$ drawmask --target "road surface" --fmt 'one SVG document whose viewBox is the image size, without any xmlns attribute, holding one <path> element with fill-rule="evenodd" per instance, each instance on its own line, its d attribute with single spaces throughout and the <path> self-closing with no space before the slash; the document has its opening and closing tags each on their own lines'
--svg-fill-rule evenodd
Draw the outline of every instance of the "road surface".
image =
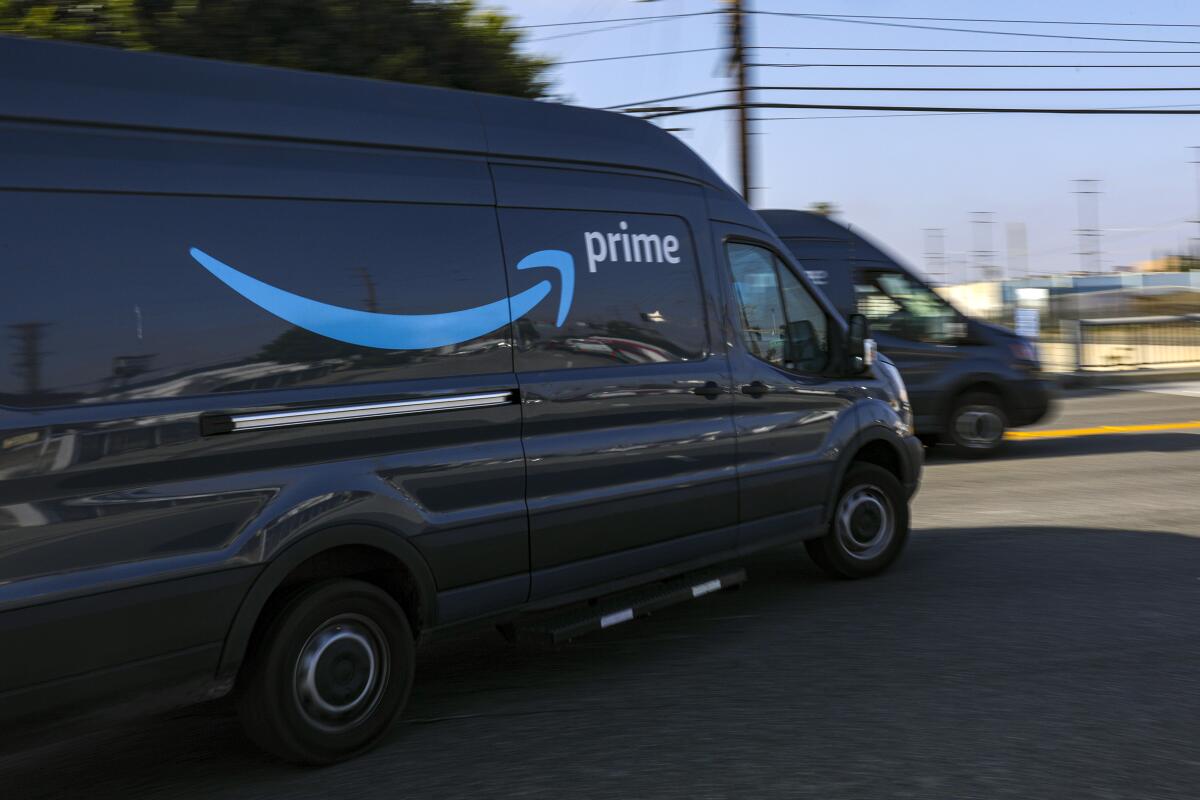
<svg viewBox="0 0 1200 800">
<path fill-rule="evenodd" d="M 477 631 L 423 646 L 412 703 L 405 718 L 378 750 L 347 764 L 321 770 L 297 770 L 256 753 L 223 707 L 201 708 L 103 730 L 62 729 L 52 743 L 7 742 L 0 758 L 0 798 L 22 798 L 688 798 L 1196 798 L 1200 785 L 1200 430 L 1193 428 L 1013 441 L 1004 457 L 964 463 L 933 452 L 914 512 L 916 531 L 901 562 L 885 576 L 858 583 L 823 579 L 795 547 L 749 561 L 750 583 L 563 646 L 508 645 L 492 631 Z M 1200 421 L 1200 384 L 1180 384 L 1172 390 L 1093 390 L 1071 396 L 1043 430 Z"/>
</svg>

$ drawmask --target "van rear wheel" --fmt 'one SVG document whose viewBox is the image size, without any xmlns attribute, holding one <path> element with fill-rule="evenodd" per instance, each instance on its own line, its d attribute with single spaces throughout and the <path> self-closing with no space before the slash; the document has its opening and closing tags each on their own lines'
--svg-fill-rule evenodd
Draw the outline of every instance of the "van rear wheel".
<svg viewBox="0 0 1200 800">
<path fill-rule="evenodd" d="M 811 558 L 826 573 L 839 578 L 863 578 L 879 573 L 892 564 L 905 546 L 909 531 L 909 513 L 907 496 L 899 480 L 889 471 L 873 464 L 859 463 L 851 466 L 844 479 L 827 533 L 820 538 L 806 541 L 805 546 Z"/>
<path fill-rule="evenodd" d="M 412 633 L 405 614 L 392 597 L 374 585 L 359 580 L 339 579 L 314 583 L 291 598 L 267 628 L 238 685 L 237 706 L 242 723 L 251 739 L 264 749 L 288 761 L 306 764 L 327 764 L 355 755 L 377 742 L 406 704 L 413 681 L 415 654 Z"/>
</svg>

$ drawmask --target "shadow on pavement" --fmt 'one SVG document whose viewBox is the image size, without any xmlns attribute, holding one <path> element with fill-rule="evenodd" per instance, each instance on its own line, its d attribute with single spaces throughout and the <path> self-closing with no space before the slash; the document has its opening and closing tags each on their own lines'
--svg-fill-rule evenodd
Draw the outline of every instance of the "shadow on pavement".
<svg viewBox="0 0 1200 800">
<path fill-rule="evenodd" d="M 0 756 L 0 786 L 4 797 L 322 798 L 427 797 L 850 797 L 1190 797 L 1200 782 L 1195 746 L 1200 730 L 1200 538 L 1171 534 L 1054 527 L 994 528 L 918 532 L 894 570 L 858 583 L 825 579 L 793 547 L 748 560 L 750 583 L 563 646 L 509 645 L 488 629 L 423 645 L 413 700 L 405 719 L 377 750 L 349 763 L 321 770 L 296 770 L 256 754 L 226 712 L 210 707 L 78 736 L 64 728 L 60 743 Z"/>
<path fill-rule="evenodd" d="M 997 461 L 1040 458 L 1130 453 L 1135 452 L 1177 452 L 1200 451 L 1200 430 L 1191 432 L 1120 433 L 1046 439 L 1018 440 L 1006 442 L 998 454 L 983 461 Z M 939 446 L 925 449 L 927 463 L 950 463 L 968 461 L 954 457 L 948 447 Z"/>
</svg>

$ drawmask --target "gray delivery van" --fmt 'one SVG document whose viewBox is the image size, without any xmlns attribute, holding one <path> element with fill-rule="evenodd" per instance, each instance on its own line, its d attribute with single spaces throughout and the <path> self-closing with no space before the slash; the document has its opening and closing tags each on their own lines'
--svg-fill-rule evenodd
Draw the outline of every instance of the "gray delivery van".
<svg viewBox="0 0 1200 800">
<path fill-rule="evenodd" d="M 810 276 L 844 314 L 864 313 L 882 352 L 893 360 L 904 376 L 911 398 L 918 435 L 928 444 L 946 443 L 961 457 L 984 457 L 994 454 L 1003 445 L 1006 429 L 1040 422 L 1051 409 L 1056 383 L 1041 370 L 1035 344 L 1006 328 L 960 313 L 914 273 L 859 232 L 817 213 L 792 210 L 766 210 L 759 212 Z"/>
<path fill-rule="evenodd" d="M 318 764 L 347 757 L 375 743 L 407 703 L 418 642 L 458 625 L 485 623 L 512 634 L 567 639 L 745 580 L 736 560 L 758 549 L 798 541 L 829 574 L 854 579 L 884 570 L 903 549 L 922 459 L 898 371 L 872 352 L 861 317 L 846 321 L 811 284 L 773 233 L 693 152 L 649 124 L 609 113 L 495 96 L 91 47 L 0 38 L 0 219 L 4 220 L 3 313 L 8 340 L 0 382 L 0 714 L 10 727 L 100 705 L 139 708 L 232 695 L 252 739 L 287 759 Z"/>
</svg>

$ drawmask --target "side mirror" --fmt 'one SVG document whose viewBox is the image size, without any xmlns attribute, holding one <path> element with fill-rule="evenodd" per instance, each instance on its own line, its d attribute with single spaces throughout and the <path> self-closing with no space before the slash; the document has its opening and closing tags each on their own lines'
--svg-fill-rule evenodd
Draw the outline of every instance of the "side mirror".
<svg viewBox="0 0 1200 800">
<path fill-rule="evenodd" d="M 869 324 L 865 316 L 861 314 L 851 314 L 848 320 L 847 349 L 849 371 L 853 374 L 861 373 L 875 362 L 876 344 L 874 339 L 870 338 Z"/>
</svg>

